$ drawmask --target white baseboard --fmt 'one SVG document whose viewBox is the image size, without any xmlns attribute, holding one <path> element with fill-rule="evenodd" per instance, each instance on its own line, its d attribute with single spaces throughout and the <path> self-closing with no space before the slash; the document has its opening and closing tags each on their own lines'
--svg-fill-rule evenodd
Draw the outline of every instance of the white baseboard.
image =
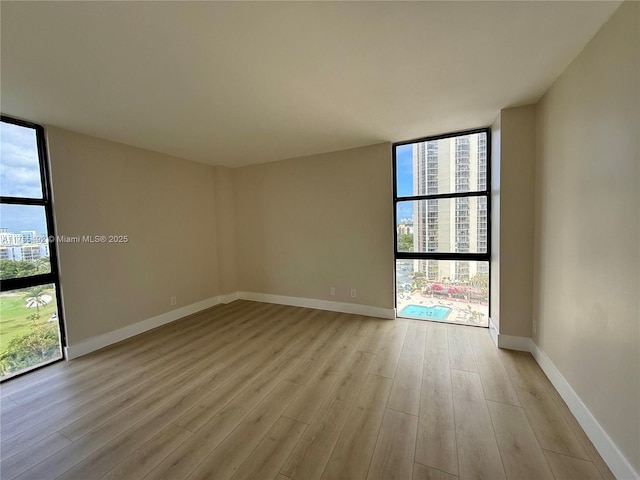
<svg viewBox="0 0 640 480">
<path fill-rule="evenodd" d="M 532 342 L 531 338 L 527 337 L 513 336 L 501 334 L 497 333 L 497 344 L 499 348 L 528 352 L 531 352 L 532 346 Z"/>
<path fill-rule="evenodd" d="M 499 329 L 490 317 L 489 319 L 489 333 L 495 345 L 501 348 L 520 351 L 531 352 L 532 340 L 527 337 L 512 336 L 499 333 Z"/>
<path fill-rule="evenodd" d="M 496 325 L 494 323 L 490 317 L 489 320 L 489 332 L 492 339 L 495 345 L 498 346 L 498 329 Z"/>
<path fill-rule="evenodd" d="M 640 475 L 627 460 L 609 436 L 546 354 L 532 341 L 531 346 L 531 352 L 536 361 L 559 393 L 601 456 L 607 464 L 617 479 L 624 480 L 640 480 Z"/>
<path fill-rule="evenodd" d="M 222 303 L 229 303 L 238 299 L 238 292 L 227 295 L 220 295 L 173 310 L 165 313 L 127 326 L 107 333 L 90 338 L 77 344 L 65 347 L 65 358 L 70 359 L 79 357 L 139 334 L 152 329 L 198 312 Z"/>
<path fill-rule="evenodd" d="M 309 308 L 375 317 L 387 319 L 396 319 L 396 311 L 394 307 L 389 309 L 358 304 L 337 302 L 314 299 L 247 292 L 239 292 L 239 298 L 245 300 Z"/>
</svg>

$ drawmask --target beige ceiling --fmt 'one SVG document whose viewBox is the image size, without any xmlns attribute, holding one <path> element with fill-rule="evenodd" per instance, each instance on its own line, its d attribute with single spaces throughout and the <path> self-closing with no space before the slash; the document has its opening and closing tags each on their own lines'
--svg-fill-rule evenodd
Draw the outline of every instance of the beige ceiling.
<svg viewBox="0 0 640 480">
<path fill-rule="evenodd" d="M 310 2 L 290 3 L 268 2 L 1 2 L 1 113 L 211 164 L 237 166 L 361 146 L 384 141 L 395 141 L 490 124 L 501 108 L 534 102 L 540 97 L 615 10 L 620 2 Z"/>
</svg>

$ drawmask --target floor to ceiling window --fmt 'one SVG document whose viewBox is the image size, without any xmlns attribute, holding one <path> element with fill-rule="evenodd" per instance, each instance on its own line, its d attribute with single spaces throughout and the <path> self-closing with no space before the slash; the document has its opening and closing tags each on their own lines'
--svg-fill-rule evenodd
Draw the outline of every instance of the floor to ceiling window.
<svg viewBox="0 0 640 480">
<path fill-rule="evenodd" d="M 489 312 L 490 210 L 489 162 L 490 158 L 490 132 L 487 128 L 453 133 L 393 144 L 396 284 L 396 304 L 398 316 L 403 317 L 488 327 Z"/>
<path fill-rule="evenodd" d="M 63 334 L 60 295 L 50 182 L 44 132 L 41 126 L 3 116 L 0 123 L 0 380 L 5 380 L 63 358 Z"/>
</svg>

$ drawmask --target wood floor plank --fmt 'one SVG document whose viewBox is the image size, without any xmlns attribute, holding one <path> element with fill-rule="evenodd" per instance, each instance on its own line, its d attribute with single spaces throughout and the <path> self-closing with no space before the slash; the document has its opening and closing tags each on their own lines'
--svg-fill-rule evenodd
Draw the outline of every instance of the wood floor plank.
<svg viewBox="0 0 640 480">
<path fill-rule="evenodd" d="M 284 415 L 294 420 L 309 424 L 322 406 L 330 400 L 324 393 L 332 391 L 338 380 L 343 363 L 344 357 L 351 353 L 346 349 L 341 349 L 335 349 L 327 361 L 323 363 L 323 367 L 317 373 L 306 385 L 295 400 L 291 403 L 285 412 Z M 316 362 L 322 361 L 317 358 Z"/>
<path fill-rule="evenodd" d="M 591 460 L 585 449 L 564 419 L 545 387 L 539 379 L 532 375 L 528 375 L 526 369 L 526 357 L 530 357 L 530 354 L 514 352 L 502 352 L 501 357 L 521 403 L 538 441 L 543 449 L 565 454 L 587 460 Z"/>
<path fill-rule="evenodd" d="M 194 432 L 205 424 L 246 388 L 251 388 L 248 386 L 254 385 L 254 394 L 257 394 L 275 380 L 278 375 L 282 374 L 296 365 L 300 362 L 281 353 L 285 350 L 281 348 L 276 350 L 268 350 L 256 355 L 256 359 L 245 366 L 235 369 L 226 368 L 216 384 L 202 402 L 176 419 L 176 424 Z"/>
<path fill-rule="evenodd" d="M 0 477 L 4 480 L 11 480 L 18 476 L 26 470 L 36 465 L 45 459 L 61 450 L 72 443 L 70 440 L 57 433 L 55 433 L 45 438 L 34 443 L 31 448 L 22 451 L 8 458 L 3 457 L 0 463 Z"/>
<path fill-rule="evenodd" d="M 311 359 L 315 360 L 324 356 L 328 349 L 330 350 L 335 348 L 335 341 L 341 338 L 344 333 L 344 324 L 340 320 L 340 314 L 336 313 L 333 313 L 331 321 L 327 326 L 327 328 L 323 329 L 317 337 L 308 346 L 300 355 L 302 359 Z"/>
<path fill-rule="evenodd" d="M 459 459 L 459 475 L 461 479 L 485 479 L 502 480 L 506 479 L 497 443 L 487 405 L 484 396 L 480 379 L 478 374 L 459 370 L 451 370 L 456 431 L 456 437 Z"/>
<path fill-rule="evenodd" d="M 419 412 L 423 370 L 425 344 L 426 342 L 426 329 L 413 326 L 409 326 L 404 345 L 396 372 L 394 381 L 387 406 L 392 409 L 413 415 L 418 416 Z"/>
<path fill-rule="evenodd" d="M 459 477 L 426 466 L 415 462 L 414 467 L 412 480 L 458 480 Z"/>
<path fill-rule="evenodd" d="M 145 477 L 157 479 L 176 478 L 185 478 L 212 452 L 220 445 L 261 401 L 270 396 L 272 397 L 274 388 L 281 383 L 281 378 L 288 373 L 289 368 L 299 362 L 299 358 L 283 356 L 281 360 L 273 366 L 271 372 L 245 386 L 233 400 L 209 419 L 183 444 L 179 447 Z M 289 404 L 290 398 L 284 404 L 285 408 Z"/>
<path fill-rule="evenodd" d="M 468 336 L 468 327 L 449 325 L 447 328 L 449 353 L 450 359 L 450 365 L 452 369 L 468 371 L 478 373 L 471 345 Z"/>
<path fill-rule="evenodd" d="M 328 397 L 291 455 L 281 472 L 295 479 L 316 480 L 320 478 L 343 428 L 347 418 L 361 391 L 367 377 L 367 372 L 372 362 L 374 355 L 366 352 L 357 351 L 338 379 L 335 390 L 325 393 Z"/>
<path fill-rule="evenodd" d="M 316 360 L 304 360 L 297 368 L 292 370 L 285 380 L 305 386 L 309 384 L 309 381 L 317 375 L 324 364 L 320 361 Z"/>
<path fill-rule="evenodd" d="M 111 402 L 109 406 L 81 418 L 63 427 L 58 431 L 64 436 L 75 441 L 121 414 L 130 413 L 137 410 L 143 411 L 150 409 L 175 395 L 175 392 L 191 388 L 199 381 L 215 381 L 215 379 L 224 368 L 224 364 L 217 362 L 211 363 L 207 361 L 193 365 L 193 369 L 185 370 L 180 377 L 173 381 L 165 384 L 157 384 L 158 388 L 137 390 L 138 395 L 127 396 L 125 402 Z"/>
<path fill-rule="evenodd" d="M 389 480 L 412 479 L 418 418 L 412 415 L 387 409 L 385 413 L 372 460 L 367 477 L 368 480 Z"/>
<path fill-rule="evenodd" d="M 34 443 L 40 438 L 50 435 L 78 420 L 88 415 L 96 415 L 102 418 L 111 418 L 125 410 L 135 403 L 137 399 L 146 397 L 155 391 L 163 387 L 162 383 L 155 384 L 156 379 L 171 378 L 174 374 L 179 377 L 180 371 L 194 365 L 193 359 L 177 359 L 164 369 L 164 375 L 160 372 L 155 373 L 142 371 L 128 378 L 126 383 L 122 384 L 121 391 L 116 391 L 103 395 L 100 399 L 86 398 L 71 409 L 65 409 L 58 413 L 54 407 L 48 416 L 41 418 L 39 414 L 25 418 L 24 430 L 19 433 L 8 431 L 3 428 L 0 450 L 3 455 L 14 455 L 23 450 L 32 448 Z M 121 404 L 122 408 L 111 415 L 102 409 L 111 409 L 111 403 Z"/>
<path fill-rule="evenodd" d="M 468 330 L 468 335 L 473 351 L 475 360 L 481 380 L 486 399 L 497 402 L 520 406 L 519 400 L 499 357 L 498 350 L 490 337 L 489 332 L 485 329 L 476 328 Z"/>
<path fill-rule="evenodd" d="M 335 323 L 329 331 L 327 335 L 321 338 L 313 344 L 303 356 L 306 359 L 318 360 L 324 358 L 330 353 L 337 349 L 346 348 L 351 344 L 350 338 L 355 326 L 349 322 L 350 316 L 345 314 L 339 314 L 335 319 Z"/>
<path fill-rule="evenodd" d="M 425 356 L 420 409 L 415 458 L 416 462 L 456 475 L 458 474 L 458 460 L 451 379 L 448 351 L 443 349 L 428 347 L 425 350 Z"/>
<path fill-rule="evenodd" d="M 394 378 L 404 342 L 408 326 L 406 322 L 395 326 L 388 335 L 383 344 L 378 351 L 374 362 L 369 373 L 390 378 Z"/>
<path fill-rule="evenodd" d="M 180 413 L 199 401 L 204 394 L 203 388 L 198 388 L 184 393 L 165 406 L 155 415 L 135 424 L 130 428 L 84 459 L 73 467 L 57 477 L 57 480 L 85 480 L 92 477 L 99 478 L 107 473 L 123 459 L 136 450 L 141 445 L 148 444 L 170 424 Z M 177 433 L 185 440 L 189 437 L 182 432 Z"/>
<path fill-rule="evenodd" d="M 192 435 L 192 432 L 170 423 L 167 427 L 146 443 L 142 445 L 131 454 L 104 475 L 101 479 L 108 480 L 137 479 L 143 477 L 160 463 L 165 458 Z"/>
<path fill-rule="evenodd" d="M 359 346 L 360 350 L 372 353 L 377 353 L 385 342 L 389 333 L 399 325 L 395 322 L 401 321 L 397 319 L 392 321 L 376 319 L 367 332 Z"/>
<path fill-rule="evenodd" d="M 436 322 L 427 322 L 427 346 L 433 348 L 437 348 L 448 349 L 448 329 L 447 324 Z"/>
<path fill-rule="evenodd" d="M 58 477 L 77 466 L 81 465 L 83 473 L 80 477 L 84 476 L 85 460 L 103 466 L 106 464 L 102 463 L 105 451 L 108 457 L 110 449 L 125 442 L 121 439 L 114 442 L 114 438 L 128 438 L 137 431 L 131 427 L 146 419 L 151 418 L 154 428 L 158 429 L 173 418 L 166 418 L 171 412 L 180 413 L 176 406 L 186 402 L 187 407 L 198 400 L 198 395 L 202 396 L 202 391 L 198 391 L 199 383 L 191 385 L 184 383 L 180 389 L 167 388 L 158 392 L 139 403 L 83 436 L 76 441 L 26 471 L 17 478 L 23 479 L 32 478 L 37 479 Z M 158 430 L 145 430 L 144 434 L 151 432 L 152 437 Z M 204 373 L 200 378 L 204 383 L 208 377 Z M 152 421 L 158 417 L 157 423 Z M 153 414 L 160 414 L 156 418 Z"/>
<path fill-rule="evenodd" d="M 576 458 L 558 453 L 545 450 L 543 451 L 548 461 L 556 480 L 602 480 L 602 476 L 593 462 Z"/>
<path fill-rule="evenodd" d="M 488 401 L 488 406 L 507 478 L 511 479 L 532 480 L 553 480 L 553 476 L 533 431 L 522 408 L 510 405 Z"/>
<path fill-rule="evenodd" d="M 315 311 L 314 317 L 311 321 L 311 327 L 299 338 L 292 343 L 286 353 L 291 356 L 301 358 L 308 359 L 309 352 L 327 336 L 331 334 L 332 329 L 335 325 L 338 314 L 334 312 L 319 311 Z"/>
<path fill-rule="evenodd" d="M 284 417 L 280 417 L 271 429 L 232 477 L 232 480 L 253 480 L 259 478 L 273 478 L 277 476 L 284 463 L 296 444 L 299 440 L 307 427 L 307 425 Z"/>
<path fill-rule="evenodd" d="M 274 389 L 272 393 L 263 400 L 238 426 L 195 470 L 189 477 L 190 480 L 207 479 L 227 480 L 237 471 L 240 466 L 259 443 L 264 435 L 272 428 L 288 404 L 292 400 L 302 387 L 297 384 L 283 381 Z"/>
<path fill-rule="evenodd" d="M 391 379 L 374 375 L 368 375 L 363 389 L 355 406 L 351 411 L 323 473 L 322 480 L 358 480 L 366 478 L 369 465 L 372 457 L 392 383 Z"/>
</svg>

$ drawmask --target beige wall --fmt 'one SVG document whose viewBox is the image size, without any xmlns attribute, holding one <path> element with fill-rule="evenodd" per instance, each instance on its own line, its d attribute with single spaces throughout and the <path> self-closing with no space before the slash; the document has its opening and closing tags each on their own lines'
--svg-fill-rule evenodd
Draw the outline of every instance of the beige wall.
<svg viewBox="0 0 640 480">
<path fill-rule="evenodd" d="M 535 142 L 535 105 L 501 110 L 500 118 L 500 195 L 499 272 L 500 334 L 505 335 L 530 337 L 532 329 L 533 233 Z"/>
<path fill-rule="evenodd" d="M 59 248 L 68 344 L 73 345 L 90 338 L 214 296 L 221 290 L 218 274 L 218 257 L 215 224 L 216 180 L 213 167 L 50 127 L 48 135 L 57 228 L 58 235 L 128 235 L 130 241 L 125 244 L 89 244 L 60 243 Z M 170 306 L 170 296 L 177 296 L 177 307 Z"/>
<path fill-rule="evenodd" d="M 354 303 L 385 308 L 394 308 L 394 275 L 391 164 L 390 143 L 361 148 L 234 169 L 239 287 L 243 291 Z M 356 289 L 358 297 L 354 299 L 349 296 L 349 289 Z M 329 296 L 329 286 L 336 286 L 336 296 Z"/>
<path fill-rule="evenodd" d="M 228 294 L 238 291 L 237 265 L 236 258 L 236 232 L 235 209 L 235 195 L 233 173 L 232 169 L 224 167 L 215 167 L 215 183 L 214 187 L 215 195 L 215 223 L 218 254 L 217 253 L 220 294 Z"/>
<path fill-rule="evenodd" d="M 538 105 L 534 261 L 534 318 L 539 322 L 535 342 L 550 358 L 635 469 L 640 472 L 640 307 L 640 238 L 639 233 L 640 149 L 638 140 L 640 129 L 640 41 L 638 33 L 640 3 L 628 1 L 620 8 L 546 94 Z"/>
</svg>

